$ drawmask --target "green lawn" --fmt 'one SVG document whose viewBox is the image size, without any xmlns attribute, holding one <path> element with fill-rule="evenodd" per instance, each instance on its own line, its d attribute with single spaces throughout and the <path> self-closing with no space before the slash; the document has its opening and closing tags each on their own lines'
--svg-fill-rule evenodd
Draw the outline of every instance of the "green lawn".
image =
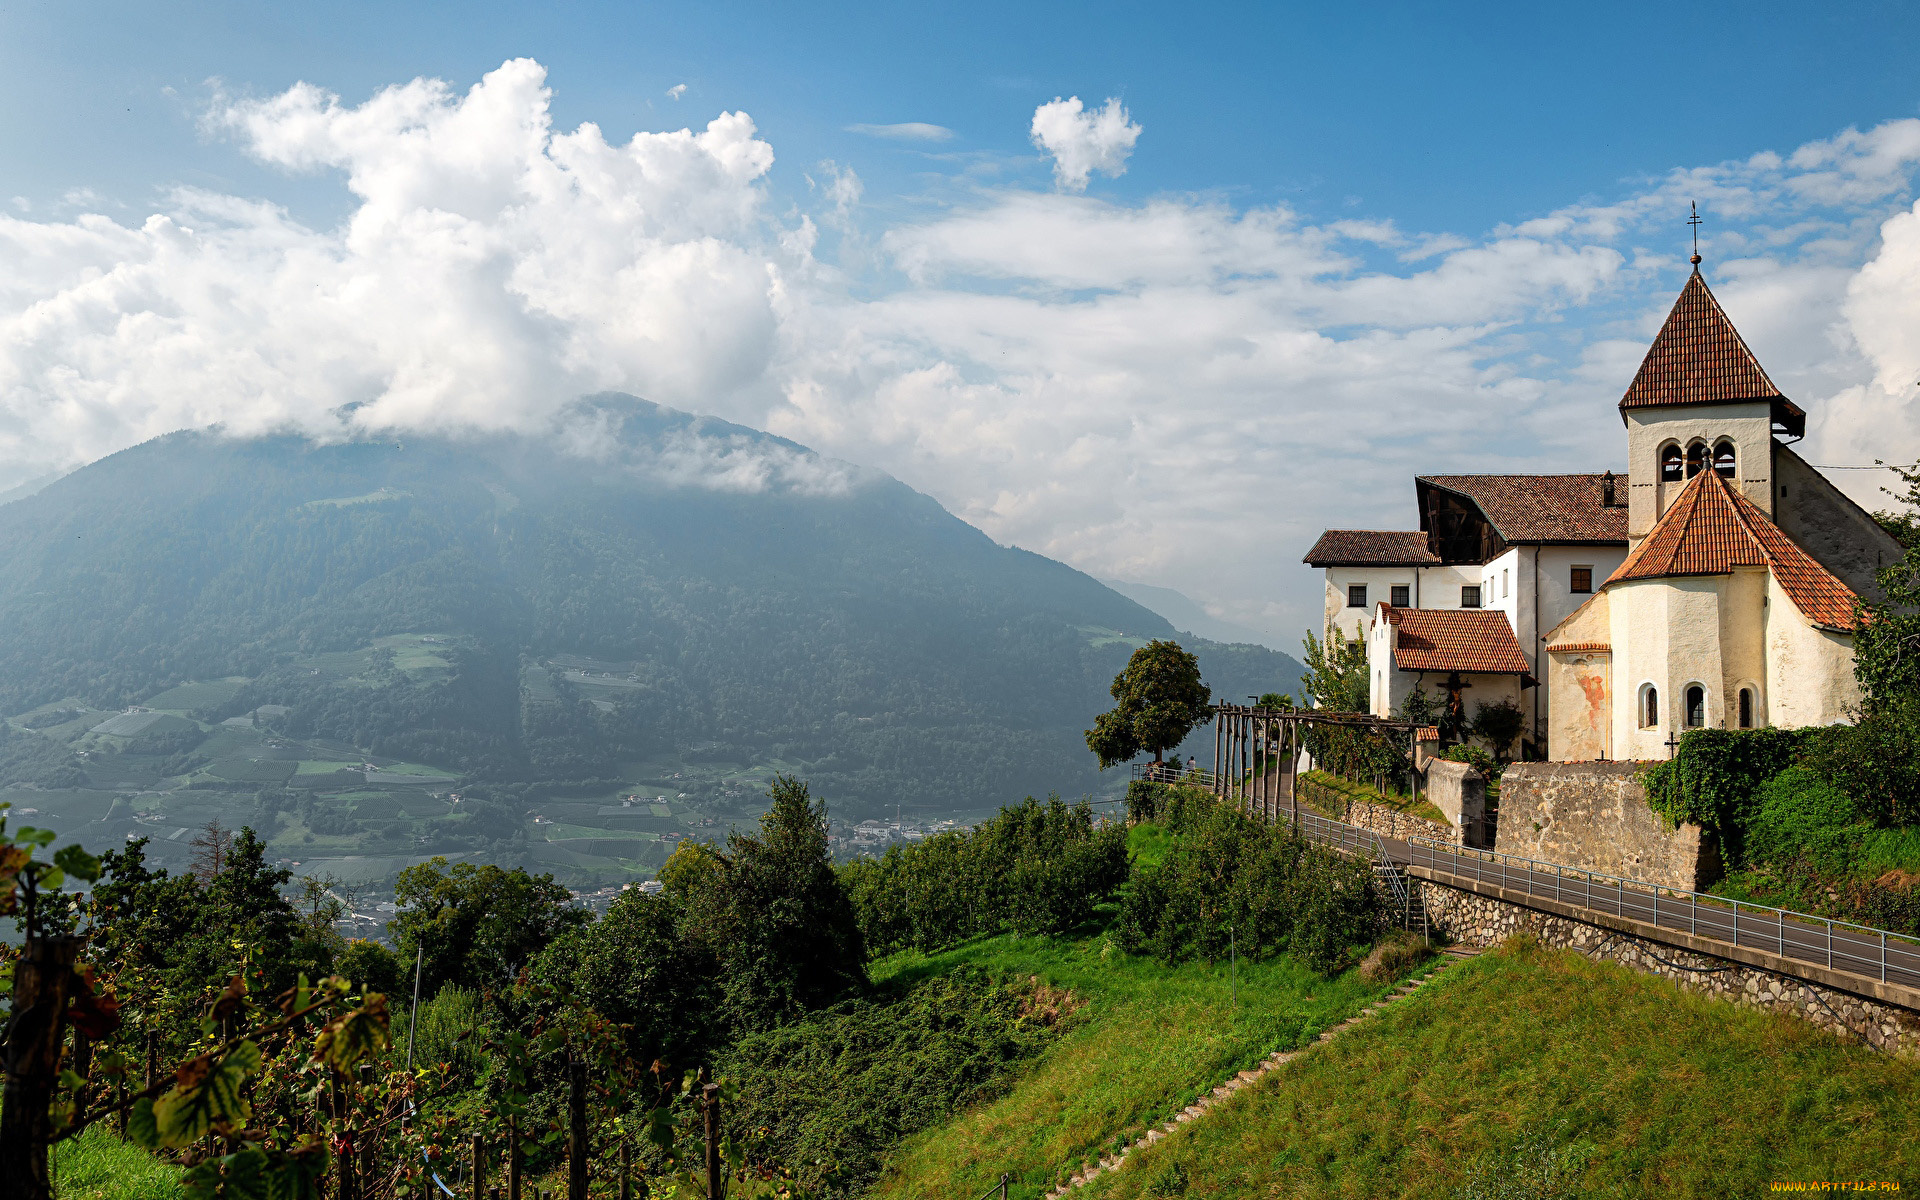
<svg viewBox="0 0 1920 1200">
<path fill-rule="evenodd" d="M 120 1141 L 117 1135 L 102 1126 L 94 1126 L 77 1137 L 56 1147 L 51 1164 L 56 1200 L 173 1200 L 180 1195 L 180 1169 L 163 1163 L 141 1149 Z"/>
<path fill-rule="evenodd" d="M 966 1199 L 979 1195 L 1005 1170 L 1015 1176 L 1012 1198 L 1036 1198 L 1074 1166 L 1112 1150 L 1122 1135 L 1137 1137 L 1216 1085 L 1277 1049 L 1295 1046 L 1342 1019 L 1382 991 L 1352 973 L 1327 981 L 1285 959 L 1237 967 L 1238 1009 L 1230 1003 L 1229 964 L 1188 964 L 1172 968 L 1121 953 L 1101 934 L 1082 940 L 993 938 L 933 956 L 904 953 L 874 964 L 875 979 L 909 978 L 972 963 L 994 971 L 1038 976 L 1087 1002 L 1072 1029 L 1000 1097 L 902 1145 L 870 1196 Z"/>
<path fill-rule="evenodd" d="M 1920 1066 L 1846 1044 L 1795 1019 L 1692 996 L 1664 981 L 1522 941 L 1447 970 L 1428 988 L 1279 1071 L 1089 1186 L 1087 1199 L 1186 1194 L 1211 1197 L 1760 1196 L 1771 1181 L 1894 1180 L 1909 1188 L 1920 1182 Z"/>
</svg>

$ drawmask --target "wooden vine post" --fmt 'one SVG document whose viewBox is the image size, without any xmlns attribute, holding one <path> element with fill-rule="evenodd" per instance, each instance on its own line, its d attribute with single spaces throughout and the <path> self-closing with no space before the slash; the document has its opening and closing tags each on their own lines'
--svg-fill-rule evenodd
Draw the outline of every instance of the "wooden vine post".
<svg viewBox="0 0 1920 1200">
<path fill-rule="evenodd" d="M 52 1200 L 47 1153 L 51 1135 L 49 1110 L 58 1081 L 70 987 L 82 939 L 70 936 L 30 937 L 15 968 L 11 1029 L 6 1042 L 4 1104 L 0 1111 L 0 1195 L 12 1200 Z"/>
<path fill-rule="evenodd" d="M 517 1116 L 510 1115 L 508 1121 L 508 1200 L 522 1200 L 522 1151 Z"/>
<path fill-rule="evenodd" d="M 569 1064 L 569 1091 L 568 1200 L 588 1200 L 588 1138 L 586 1096 L 586 1062 L 576 1059 Z"/>
<path fill-rule="evenodd" d="M 718 1084 L 709 1081 L 708 1070 L 702 1067 L 700 1074 L 705 1137 L 705 1160 L 707 1180 L 708 1200 L 724 1200 L 725 1188 L 721 1167 L 719 1124 L 720 1106 Z"/>
</svg>

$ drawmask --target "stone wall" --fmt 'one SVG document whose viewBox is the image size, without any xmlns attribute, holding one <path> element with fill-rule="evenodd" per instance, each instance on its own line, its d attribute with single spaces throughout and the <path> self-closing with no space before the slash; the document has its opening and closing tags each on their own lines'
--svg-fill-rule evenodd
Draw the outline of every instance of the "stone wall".
<svg viewBox="0 0 1920 1200">
<path fill-rule="evenodd" d="M 1355 800 L 1343 793 L 1300 776 L 1296 784 L 1302 804 L 1332 818 L 1394 838 L 1417 836 L 1458 844 L 1460 837 L 1456 828 L 1445 823 L 1407 814 L 1386 806 Z"/>
<path fill-rule="evenodd" d="M 1427 765 L 1425 798 L 1445 814 L 1456 830 L 1462 831 L 1460 840 L 1466 845 L 1491 848 L 1485 844 L 1487 780 L 1469 764 L 1437 759 Z"/>
<path fill-rule="evenodd" d="M 1606 928 L 1420 879 L 1421 896 L 1431 923 L 1453 940 L 1466 945 L 1489 946 L 1517 933 L 1530 933 L 1547 946 L 1574 950 L 1593 958 L 1673 980 L 1684 988 L 1748 1006 L 1797 1016 L 1844 1038 L 1861 1041 L 1883 1051 L 1905 1057 L 1920 1057 L 1920 1013 L 1774 972 L 1657 943 Z"/>
<path fill-rule="evenodd" d="M 1626 762 L 1514 763 L 1502 773 L 1496 848 L 1500 852 L 1684 890 L 1703 890 L 1720 877 L 1720 861 L 1715 842 L 1699 826 L 1688 824 L 1672 830 L 1650 807 L 1637 773 L 1644 764 Z"/>
</svg>

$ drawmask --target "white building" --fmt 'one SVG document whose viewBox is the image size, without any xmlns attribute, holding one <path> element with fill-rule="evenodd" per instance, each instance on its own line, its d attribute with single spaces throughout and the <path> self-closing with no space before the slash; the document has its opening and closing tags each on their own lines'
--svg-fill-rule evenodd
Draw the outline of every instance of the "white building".
<svg viewBox="0 0 1920 1200">
<path fill-rule="evenodd" d="M 1607 473 L 1572 475 L 1480 475 L 1426 476 L 1415 478 L 1420 527 L 1417 531 L 1328 530 L 1303 560 L 1326 571 L 1325 626 L 1351 641 L 1367 640 L 1373 712 L 1395 716 L 1415 687 L 1461 699 L 1470 718 L 1479 705 L 1509 698 L 1523 710 L 1527 729 L 1515 750 L 1534 756 L 1544 754 L 1551 682 L 1542 676 L 1544 633 L 1573 613 L 1624 560 L 1628 545 L 1628 488 Z M 1423 638 L 1445 629 L 1445 658 L 1394 651 L 1407 637 Z M 1395 624 L 1399 610 L 1455 611 L 1472 618 L 1443 623 L 1417 617 L 1409 631 Z M 1523 666 L 1513 671 L 1512 649 Z"/>
<path fill-rule="evenodd" d="M 1700 276 L 1697 265 L 1619 406 L 1630 452 L 1629 555 L 1586 603 L 1548 629 L 1551 753 L 1560 759 L 1665 759 L 1673 739 L 1687 728 L 1815 725 L 1848 720 L 1861 699 L 1852 672 L 1856 600 L 1873 593 L 1875 571 L 1901 557 L 1901 548 L 1877 523 L 1788 447 L 1804 433 L 1806 415 L 1773 385 Z"/>
</svg>

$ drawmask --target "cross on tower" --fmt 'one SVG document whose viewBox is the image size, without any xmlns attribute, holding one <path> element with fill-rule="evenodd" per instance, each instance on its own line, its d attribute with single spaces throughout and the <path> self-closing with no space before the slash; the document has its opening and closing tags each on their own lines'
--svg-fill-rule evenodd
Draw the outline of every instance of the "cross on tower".
<svg viewBox="0 0 1920 1200">
<path fill-rule="evenodd" d="M 1687 221 L 1692 230 L 1692 239 L 1693 251 L 1690 261 L 1697 268 L 1702 261 L 1698 248 L 1698 227 L 1703 222 L 1697 211 L 1697 202 L 1690 202 L 1690 216 Z"/>
</svg>

